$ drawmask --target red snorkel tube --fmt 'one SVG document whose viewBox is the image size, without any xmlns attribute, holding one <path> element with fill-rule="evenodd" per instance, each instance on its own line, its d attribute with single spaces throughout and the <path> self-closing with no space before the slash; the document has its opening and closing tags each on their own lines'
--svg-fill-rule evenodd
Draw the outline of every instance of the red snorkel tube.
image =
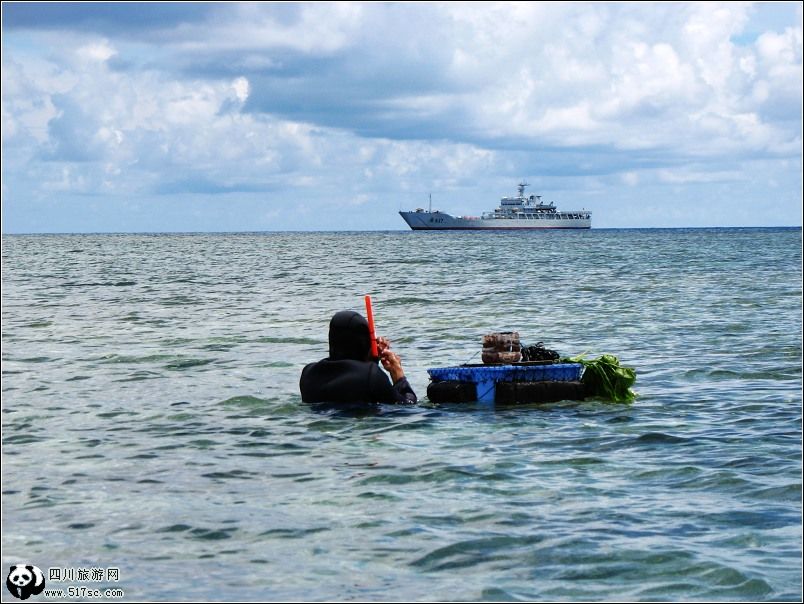
<svg viewBox="0 0 804 604">
<path fill-rule="evenodd" d="M 369 330 L 369 334 L 371 350 L 371 358 L 376 361 L 379 357 L 379 356 L 374 323 L 371 298 L 368 294 L 364 297 L 365 301 L 367 319 Z"/>
</svg>

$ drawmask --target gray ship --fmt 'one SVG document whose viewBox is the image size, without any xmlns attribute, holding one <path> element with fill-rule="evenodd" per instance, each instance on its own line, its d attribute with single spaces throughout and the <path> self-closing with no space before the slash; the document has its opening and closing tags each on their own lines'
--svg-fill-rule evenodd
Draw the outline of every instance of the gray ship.
<svg viewBox="0 0 804 604">
<path fill-rule="evenodd" d="M 591 229 L 591 212 L 586 210 L 574 211 L 559 211 L 553 203 L 543 203 L 540 195 L 532 195 L 525 197 L 524 192 L 529 183 L 521 182 L 518 186 L 518 197 L 503 197 L 499 207 L 492 211 L 484 213 L 480 216 L 455 216 L 436 210 L 419 208 L 413 211 L 399 211 L 400 215 L 413 230 L 469 230 L 508 229 Z"/>
</svg>

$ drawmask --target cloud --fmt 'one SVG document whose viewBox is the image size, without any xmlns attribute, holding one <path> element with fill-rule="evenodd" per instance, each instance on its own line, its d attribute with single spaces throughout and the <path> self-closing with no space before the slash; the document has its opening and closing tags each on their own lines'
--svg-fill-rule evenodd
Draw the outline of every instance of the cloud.
<svg viewBox="0 0 804 604">
<path fill-rule="evenodd" d="M 512 7 L 496 5 L 450 7 L 428 6 L 412 20 L 403 20 L 397 13 L 407 7 L 369 7 L 349 22 L 362 21 L 350 43 L 303 50 L 295 43 L 264 51 L 264 66 L 249 70 L 247 60 L 238 63 L 254 86 L 245 110 L 351 130 L 363 136 L 402 139 L 448 139 L 486 147 L 508 137 L 551 146 L 606 145 L 621 148 L 674 148 L 694 153 L 765 149 L 785 153 L 800 140 L 776 117 L 796 115 L 802 94 L 794 88 L 801 83 L 800 27 L 780 36 L 772 33 L 761 35 L 754 47 L 737 47 L 730 39 L 748 22 L 747 7 L 701 4 L 656 6 L 626 5 L 541 7 L 537 4 Z M 759 120 L 755 128 L 748 125 L 752 113 Z M 746 71 L 745 65 L 754 65 L 758 72 Z M 560 27 L 566 21 L 575 26 Z"/>
<path fill-rule="evenodd" d="M 40 158 L 47 161 L 83 162 L 103 159 L 106 154 L 105 143 L 110 142 L 109 137 L 101 133 L 109 132 L 108 128 L 101 129 L 94 118 L 81 105 L 68 95 L 53 95 L 50 99 L 57 112 L 56 116 L 48 121 L 48 147 L 41 150 Z M 94 124 L 95 128 L 89 127 Z"/>
<path fill-rule="evenodd" d="M 559 3 L 407 3 L 55 4 L 10 3 L 3 6 L 3 138 L 6 176 L 15 191 L 45 196 L 46 191 L 166 197 L 182 194 L 221 196 L 302 193 L 311 205 L 361 202 L 358 209 L 397 191 L 405 200 L 429 190 L 484 191 L 473 203 L 488 205 L 502 184 L 524 177 L 565 191 L 601 191 L 607 187 L 688 186 L 712 182 L 742 186 L 747 162 L 777 160 L 790 183 L 800 182 L 802 55 L 801 13 L 781 13 L 778 7 L 737 3 Z"/>
<path fill-rule="evenodd" d="M 81 47 L 76 51 L 80 58 L 86 61 L 91 61 L 104 62 L 116 55 L 117 51 L 111 46 L 107 40 L 99 40 L 101 41 L 91 43 Z"/>
<path fill-rule="evenodd" d="M 98 2 L 90 5 L 79 2 L 10 2 L 3 4 L 3 28 L 11 31 L 22 29 L 80 31 L 118 35 L 136 34 L 140 36 L 150 37 L 153 31 L 168 31 L 181 25 L 202 22 L 214 17 L 217 8 L 214 3 L 154 3 L 146 5 L 133 2 L 128 3 Z"/>
</svg>

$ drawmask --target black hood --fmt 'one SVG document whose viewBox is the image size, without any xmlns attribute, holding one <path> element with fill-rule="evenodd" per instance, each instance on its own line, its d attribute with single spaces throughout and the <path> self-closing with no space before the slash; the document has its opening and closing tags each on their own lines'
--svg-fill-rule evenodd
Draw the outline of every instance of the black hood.
<svg viewBox="0 0 804 604">
<path fill-rule="evenodd" d="M 329 358 L 333 360 L 351 359 L 361 361 L 368 360 L 370 352 L 370 343 L 368 321 L 358 313 L 353 311 L 342 311 L 335 314 L 330 322 L 329 331 Z"/>
</svg>

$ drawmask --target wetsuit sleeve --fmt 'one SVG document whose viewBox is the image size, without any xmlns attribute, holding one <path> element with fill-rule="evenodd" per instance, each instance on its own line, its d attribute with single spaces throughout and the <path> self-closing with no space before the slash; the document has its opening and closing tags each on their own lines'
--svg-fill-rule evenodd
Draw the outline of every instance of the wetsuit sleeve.
<svg viewBox="0 0 804 604">
<path fill-rule="evenodd" d="M 395 384 L 391 384 L 389 377 L 376 365 L 372 364 L 370 377 L 372 396 L 373 400 L 383 403 L 412 404 L 417 402 L 417 398 L 406 378 L 399 379 Z"/>
<path fill-rule="evenodd" d="M 417 402 L 417 397 L 406 377 L 404 377 L 393 384 L 393 388 L 396 392 L 400 403 L 413 404 Z"/>
</svg>

